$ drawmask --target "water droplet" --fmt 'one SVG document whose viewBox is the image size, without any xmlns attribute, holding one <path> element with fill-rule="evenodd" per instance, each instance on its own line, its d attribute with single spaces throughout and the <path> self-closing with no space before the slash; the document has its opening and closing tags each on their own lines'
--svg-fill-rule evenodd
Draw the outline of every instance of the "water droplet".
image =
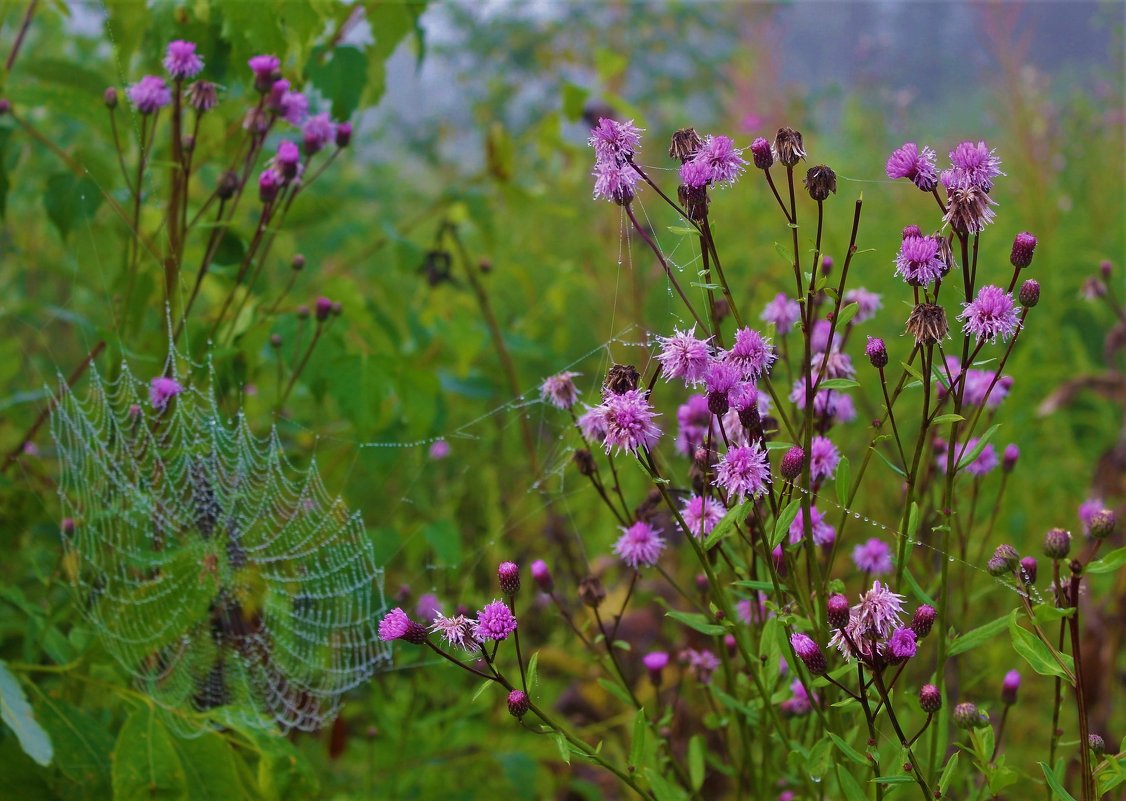
<svg viewBox="0 0 1126 801">
<path fill-rule="evenodd" d="M 949 556 L 948 558 L 948 562 L 950 563 L 954 563 L 956 561 L 954 557 L 953 556 Z"/>
</svg>

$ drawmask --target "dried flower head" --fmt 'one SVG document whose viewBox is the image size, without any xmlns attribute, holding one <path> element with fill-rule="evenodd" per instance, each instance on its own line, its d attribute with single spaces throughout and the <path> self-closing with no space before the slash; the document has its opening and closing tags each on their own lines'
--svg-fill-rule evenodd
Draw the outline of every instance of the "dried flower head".
<svg viewBox="0 0 1126 801">
<path fill-rule="evenodd" d="M 949 333 L 949 326 L 945 310 L 941 305 L 930 303 L 922 303 L 914 307 L 907 321 L 906 332 L 912 336 L 918 345 L 926 345 L 935 344 L 945 339 Z"/>
<path fill-rule="evenodd" d="M 808 170 L 803 182 L 811 198 L 817 202 L 821 202 L 827 199 L 831 193 L 837 193 L 836 173 L 826 165 L 818 165 Z"/>
<path fill-rule="evenodd" d="M 947 210 L 943 219 L 944 225 L 950 225 L 955 232 L 964 235 L 981 233 L 996 217 L 991 207 L 997 205 L 986 191 L 974 185 L 948 187 Z M 947 173 L 943 173 L 944 179 Z"/>
<path fill-rule="evenodd" d="M 477 650 L 477 644 L 472 635 L 472 621 L 462 614 L 458 614 L 448 618 L 439 612 L 430 626 L 430 631 L 439 634 L 448 645 L 470 652 Z"/>
<path fill-rule="evenodd" d="M 803 145 L 801 133 L 789 127 L 782 127 L 777 132 L 773 146 L 773 151 L 777 160 L 787 167 L 792 167 L 797 164 L 799 160 L 804 159 L 806 155 Z"/>
<path fill-rule="evenodd" d="M 692 160 L 702 145 L 704 141 L 693 127 L 687 127 L 676 131 L 672 136 L 668 153 L 671 158 L 677 159 L 684 163 Z"/>
</svg>

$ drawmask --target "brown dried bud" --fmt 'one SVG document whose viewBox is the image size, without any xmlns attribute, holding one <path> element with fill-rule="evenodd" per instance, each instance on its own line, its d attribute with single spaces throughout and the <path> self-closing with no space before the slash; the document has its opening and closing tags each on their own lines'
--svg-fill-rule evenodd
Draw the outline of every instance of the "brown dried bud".
<svg viewBox="0 0 1126 801">
<path fill-rule="evenodd" d="M 785 166 L 790 167 L 796 165 L 798 161 L 805 158 L 806 154 L 803 147 L 803 142 L 801 133 L 789 127 L 783 127 L 778 130 L 774 143 L 773 148 L 778 160 Z"/>
<path fill-rule="evenodd" d="M 682 184 L 678 188 L 678 199 L 681 205 L 685 209 L 690 220 L 694 222 L 701 222 L 707 218 L 710 201 L 705 186 L 695 188 Z"/>
<path fill-rule="evenodd" d="M 220 177 L 216 193 L 221 200 L 228 200 L 232 198 L 237 190 L 239 185 L 239 176 L 233 171 L 225 171 Z"/>
<path fill-rule="evenodd" d="M 923 303 L 916 306 L 912 311 L 906 324 L 906 332 L 914 337 L 916 343 L 922 345 L 935 344 L 945 339 L 949 333 L 949 325 L 946 313 L 942 306 L 931 303 Z"/>
<path fill-rule="evenodd" d="M 606 598 L 607 593 L 600 580 L 594 576 L 588 576 L 580 581 L 578 589 L 578 594 L 581 601 L 586 605 L 592 608 L 598 608 Z"/>
<path fill-rule="evenodd" d="M 828 198 L 831 193 L 836 193 L 836 176 L 834 171 L 826 165 L 819 165 L 809 169 L 803 183 L 813 200 L 820 202 Z"/>
<path fill-rule="evenodd" d="M 637 389 L 640 381 L 640 374 L 633 365 L 614 364 L 608 371 L 603 387 L 603 392 L 618 395 Z"/>
<path fill-rule="evenodd" d="M 673 134 L 668 152 L 671 158 L 678 159 L 683 163 L 692 159 L 703 144 L 703 140 L 693 127 L 689 127 L 678 130 Z"/>
<path fill-rule="evenodd" d="M 583 448 L 575 450 L 573 460 L 580 474 L 584 476 L 590 476 L 594 474 L 596 470 L 596 465 L 590 450 Z"/>
</svg>

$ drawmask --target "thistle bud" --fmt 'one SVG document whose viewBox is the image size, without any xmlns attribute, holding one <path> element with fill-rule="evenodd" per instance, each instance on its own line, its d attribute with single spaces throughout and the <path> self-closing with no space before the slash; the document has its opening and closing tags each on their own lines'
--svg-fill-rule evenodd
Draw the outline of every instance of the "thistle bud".
<svg viewBox="0 0 1126 801">
<path fill-rule="evenodd" d="M 654 687 L 659 687 L 662 682 L 662 675 L 663 669 L 669 664 L 669 653 L 661 651 L 647 653 L 643 658 L 643 663 L 648 673 L 650 680 Z"/>
<path fill-rule="evenodd" d="M 510 596 L 515 595 L 519 590 L 521 585 L 519 567 L 513 562 L 507 561 L 500 564 L 497 572 L 499 584 L 503 594 Z"/>
<path fill-rule="evenodd" d="M 526 693 L 520 690 L 514 690 L 508 694 L 507 705 L 509 713 L 515 718 L 520 719 L 530 710 L 530 701 Z"/>
<path fill-rule="evenodd" d="M 594 576 L 588 576 L 580 581 L 578 589 L 578 594 L 581 601 L 589 607 L 597 609 L 605 599 L 607 593 L 600 580 Z"/>
<path fill-rule="evenodd" d="M 118 104 L 118 92 L 116 88 L 111 86 L 104 91 L 103 97 L 103 101 L 106 107 L 111 110 L 115 109 Z"/>
<path fill-rule="evenodd" d="M 937 687 L 933 684 L 926 684 L 921 687 L 919 691 L 919 702 L 921 709 L 929 714 L 936 712 L 941 708 L 941 693 Z"/>
<path fill-rule="evenodd" d="M 269 203 L 276 199 L 281 186 L 284 182 L 281 174 L 272 169 L 266 169 L 259 175 L 259 196 L 262 203 Z"/>
<path fill-rule="evenodd" d="M 282 338 L 280 334 L 275 333 L 270 336 L 270 346 L 276 349 L 281 347 L 283 343 Z"/>
<path fill-rule="evenodd" d="M 1104 280 L 1109 280 L 1114 266 L 1110 260 L 1103 260 L 1100 264 L 1100 272 Z"/>
<path fill-rule="evenodd" d="M 1088 739 L 1088 747 L 1097 755 L 1102 755 L 1106 753 L 1106 747 L 1104 739 L 1101 735 L 1095 734 L 1089 734 Z"/>
<path fill-rule="evenodd" d="M 299 305 L 296 310 L 296 315 L 299 320 L 305 320 L 309 317 L 310 313 L 309 307 L 306 305 Z"/>
<path fill-rule="evenodd" d="M 921 229 L 918 225 L 908 225 L 902 229 L 901 236 L 903 240 L 910 236 L 921 237 L 923 236 Z"/>
<path fill-rule="evenodd" d="M 333 316 L 338 318 L 342 313 L 342 303 L 339 301 L 332 301 L 330 306 L 330 310 Z"/>
<path fill-rule="evenodd" d="M 1029 308 L 1035 307 L 1038 303 L 1040 295 L 1040 285 L 1035 279 L 1027 279 L 1022 284 L 1018 293 L 1018 300 L 1024 307 Z"/>
<path fill-rule="evenodd" d="M 865 348 L 865 354 L 874 368 L 881 369 L 888 364 L 889 358 L 885 343 L 881 338 L 868 336 L 867 340 L 867 344 Z"/>
<path fill-rule="evenodd" d="M 805 461 L 805 451 L 799 446 L 793 446 L 784 454 L 780 467 L 780 472 L 783 477 L 788 480 L 793 481 L 801 474 Z"/>
<path fill-rule="evenodd" d="M 349 146 L 352 136 L 353 130 L 352 125 L 348 122 L 342 122 L 337 127 L 335 133 L 335 143 L 338 148 L 344 148 Z"/>
<path fill-rule="evenodd" d="M 783 127 L 778 130 L 773 147 L 774 152 L 777 158 L 784 166 L 791 167 L 797 164 L 799 160 L 804 159 L 806 155 L 803 146 L 803 142 L 801 133 L 789 127 Z"/>
<path fill-rule="evenodd" d="M 1020 564 L 1020 574 L 1023 581 L 1028 584 L 1034 584 L 1036 580 L 1038 572 L 1038 565 L 1036 559 L 1030 555 L 1021 559 Z"/>
<path fill-rule="evenodd" d="M 1001 694 L 1002 702 L 1007 705 L 1011 705 L 1016 703 L 1018 691 L 1021 681 L 1021 677 L 1018 671 L 1014 670 L 1010 670 L 1005 676 L 1002 683 Z"/>
<path fill-rule="evenodd" d="M 1014 468 L 1019 458 L 1019 449 L 1016 444 L 1010 443 L 1004 450 L 1002 460 L 1002 468 L 1004 472 L 1011 472 Z"/>
<path fill-rule="evenodd" d="M 827 199 L 831 193 L 836 193 L 836 176 L 834 171 L 826 165 L 818 165 L 809 169 L 803 182 L 811 198 L 817 202 L 821 202 Z"/>
<path fill-rule="evenodd" d="M 1043 548 L 1045 555 L 1052 559 L 1062 559 L 1067 557 L 1070 551 L 1071 539 L 1071 533 L 1061 528 L 1052 528 L 1045 535 Z"/>
<path fill-rule="evenodd" d="M 73 536 L 76 528 L 75 522 L 73 518 L 67 517 L 62 520 L 60 524 L 61 533 L 67 537 Z"/>
<path fill-rule="evenodd" d="M 916 608 L 912 618 L 911 628 L 920 639 L 925 637 L 931 630 L 936 617 L 936 611 L 934 607 L 927 604 L 923 604 Z"/>
<path fill-rule="evenodd" d="M 530 570 L 533 580 L 542 592 L 549 593 L 554 589 L 554 583 L 552 575 L 548 566 L 544 560 L 536 560 L 530 565 Z"/>
<path fill-rule="evenodd" d="M 1010 257 L 1010 261 L 1013 266 L 1018 269 L 1027 267 L 1032 263 L 1034 251 L 1037 244 L 1037 240 L 1035 236 L 1027 232 L 1023 232 L 1016 235 L 1013 243 Z"/>
<path fill-rule="evenodd" d="M 1002 544 L 997 547 L 993 555 L 993 559 L 1000 560 L 1005 564 L 1007 571 L 1014 571 L 1018 565 L 1020 557 L 1014 547 L 1008 544 Z"/>
<path fill-rule="evenodd" d="M 298 253 L 293 256 L 291 263 L 291 268 L 296 272 L 303 270 L 306 264 L 306 259 L 302 254 Z"/>
<path fill-rule="evenodd" d="M 1115 531 L 1116 523 L 1116 515 L 1112 510 L 1104 508 L 1093 515 L 1088 528 L 1091 537 L 1097 540 L 1101 540 L 1106 538 Z"/>
<path fill-rule="evenodd" d="M 222 200 L 228 200 L 233 197 L 239 186 L 239 177 L 234 171 L 225 171 L 220 177 L 216 191 L 217 196 Z"/>
<path fill-rule="evenodd" d="M 837 630 L 841 629 L 847 626 L 850 620 L 850 606 L 847 597 L 842 594 L 835 594 L 828 599 L 827 606 L 827 617 L 829 625 L 832 629 Z"/>
<path fill-rule="evenodd" d="M 983 713 L 979 711 L 975 704 L 968 702 L 962 702 L 955 706 L 952 716 L 955 724 L 960 728 L 967 730 L 983 726 Z"/>
<path fill-rule="evenodd" d="M 822 675 L 826 670 L 826 663 L 824 655 L 819 645 L 810 637 L 801 633 L 796 633 L 791 636 L 790 641 L 795 653 L 802 661 L 812 675 Z"/>
<path fill-rule="evenodd" d="M 332 301 L 324 296 L 318 297 L 315 303 L 315 317 L 318 322 L 324 322 L 328 317 L 332 310 Z"/>
<path fill-rule="evenodd" d="M 764 137 L 758 137 L 751 143 L 751 150 L 754 166 L 763 170 L 769 169 L 774 164 L 774 156 L 769 142 Z"/>
</svg>

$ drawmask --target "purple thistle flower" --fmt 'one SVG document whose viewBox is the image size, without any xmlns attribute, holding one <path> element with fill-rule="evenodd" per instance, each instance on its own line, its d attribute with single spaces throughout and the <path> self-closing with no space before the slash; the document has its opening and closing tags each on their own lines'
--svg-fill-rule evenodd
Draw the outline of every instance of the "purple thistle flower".
<svg viewBox="0 0 1126 801">
<path fill-rule="evenodd" d="M 760 316 L 763 321 L 769 324 L 773 324 L 778 335 L 783 336 L 789 332 L 800 318 L 801 310 L 799 303 L 789 297 L 784 293 L 778 293 L 764 308 Z"/>
<path fill-rule="evenodd" d="M 550 403 L 558 409 L 565 410 L 572 408 L 578 400 L 578 391 L 573 380 L 580 373 L 565 371 L 549 377 L 542 382 L 540 389 L 542 399 Z"/>
<path fill-rule="evenodd" d="M 631 156 L 640 148 L 640 135 L 642 130 L 633 125 L 632 120 L 622 123 L 607 117 L 600 118 L 597 125 L 592 128 L 588 144 L 593 147 L 598 160 L 611 162 L 622 161 Z"/>
<path fill-rule="evenodd" d="M 623 534 L 614 545 L 613 550 L 627 565 L 636 570 L 640 568 L 655 565 L 666 544 L 659 531 L 643 521 L 638 521 L 628 528 L 622 528 Z"/>
<path fill-rule="evenodd" d="M 806 714 L 812 709 L 812 703 L 820 700 L 815 694 L 812 701 L 800 679 L 795 679 L 790 686 L 792 697 L 782 702 L 780 708 L 784 716 L 801 716 Z"/>
<path fill-rule="evenodd" d="M 523 690 L 513 690 L 508 694 L 506 703 L 508 710 L 513 717 L 520 719 L 531 709 L 531 703 L 529 697 Z"/>
<path fill-rule="evenodd" d="M 781 460 L 779 469 L 781 474 L 786 480 L 793 481 L 800 475 L 804 466 L 805 458 L 805 452 L 803 448 L 795 445 L 788 449 Z"/>
<path fill-rule="evenodd" d="M 681 515 L 691 535 L 700 539 L 710 534 L 726 514 L 726 507 L 716 499 L 697 495 L 693 495 L 684 502 L 681 509 Z"/>
<path fill-rule="evenodd" d="M 820 547 L 830 547 L 835 540 L 836 532 L 834 527 L 825 522 L 823 515 L 816 506 L 811 506 L 810 512 L 812 540 L 814 544 Z M 804 536 L 804 509 L 800 509 L 790 526 L 788 540 L 791 545 L 795 545 L 801 542 Z"/>
<path fill-rule="evenodd" d="M 838 629 L 843 628 L 848 625 L 850 618 L 850 608 L 846 596 L 838 593 L 831 596 L 828 600 L 826 607 L 827 615 L 827 619 L 831 629 Z"/>
<path fill-rule="evenodd" d="M 852 554 L 853 560 L 859 570 L 872 575 L 882 575 L 891 572 L 893 566 L 888 545 L 878 538 L 871 538 L 865 542 L 855 547 Z"/>
<path fill-rule="evenodd" d="M 733 500 L 741 502 L 748 496 L 753 498 L 762 495 L 770 482 L 770 469 L 766 451 L 757 442 L 750 446 L 735 446 L 729 449 L 725 455 L 715 466 L 716 477 L 714 484 L 726 490 Z"/>
<path fill-rule="evenodd" d="M 815 482 L 822 481 L 833 476 L 840 459 L 840 453 L 834 444 L 826 437 L 818 435 L 813 437 L 810 452 L 811 479 Z"/>
<path fill-rule="evenodd" d="M 888 363 L 889 359 L 886 345 L 882 339 L 869 336 L 867 342 L 865 349 L 865 354 L 872 365 L 878 369 L 885 367 Z"/>
<path fill-rule="evenodd" d="M 893 632 L 888 642 L 888 650 L 895 662 L 902 662 L 915 656 L 917 652 L 916 635 L 912 628 L 900 627 Z"/>
<path fill-rule="evenodd" d="M 1035 248 L 1037 244 L 1037 239 L 1033 234 L 1026 232 L 1021 232 L 1016 235 L 1012 247 L 1010 257 L 1010 263 L 1018 269 L 1028 267 L 1032 262 Z"/>
<path fill-rule="evenodd" d="M 856 303 L 858 308 L 850 323 L 854 325 L 862 323 L 875 317 L 878 310 L 882 307 L 881 296 L 862 287 L 845 292 L 844 299 L 844 305 Z"/>
<path fill-rule="evenodd" d="M 1002 467 L 1005 472 L 1011 472 L 1019 459 L 1020 454 L 1019 447 L 1014 443 L 1009 443 L 1005 448 L 1002 455 Z"/>
<path fill-rule="evenodd" d="M 896 259 L 896 274 L 902 277 L 907 284 L 913 286 L 927 286 L 942 277 L 946 270 L 946 266 L 941 257 L 939 242 L 934 237 L 924 236 L 907 236 L 902 241 Z"/>
<path fill-rule="evenodd" d="M 840 332 L 833 333 L 833 342 L 831 348 L 829 339 L 832 328 L 832 323 L 828 320 L 822 319 L 814 322 L 813 328 L 810 338 L 812 352 L 824 352 L 839 347 Z"/>
<path fill-rule="evenodd" d="M 636 452 L 643 448 L 649 448 L 655 445 L 662 432 L 652 421 L 656 415 L 652 410 L 645 390 L 636 389 L 619 394 L 609 394 L 602 407 L 605 427 L 604 447 L 608 455 L 612 450 Z"/>
<path fill-rule="evenodd" d="M 919 703 L 923 711 L 932 714 L 941 708 L 941 691 L 933 684 L 926 684 L 921 687 L 919 691 Z"/>
<path fill-rule="evenodd" d="M 505 595 L 514 595 L 519 591 L 521 584 L 519 566 L 515 563 L 510 561 L 506 561 L 499 564 L 497 573 L 499 585 Z"/>
<path fill-rule="evenodd" d="M 676 448 L 678 452 L 691 456 L 696 448 L 703 443 L 711 423 L 712 415 L 705 395 L 691 395 L 686 402 L 678 407 L 677 416 L 679 428 Z"/>
<path fill-rule="evenodd" d="M 662 651 L 654 651 L 646 654 L 642 660 L 645 667 L 649 674 L 651 683 L 655 686 L 660 686 L 662 676 L 662 672 L 669 662 L 669 653 Z"/>
<path fill-rule="evenodd" d="M 140 114 L 152 114 L 171 103 L 171 92 L 165 80 L 157 76 L 148 75 L 143 77 L 136 83 L 128 87 L 126 93 L 130 101 Z"/>
<path fill-rule="evenodd" d="M 694 386 L 702 383 L 711 359 L 709 342 L 711 338 L 701 340 L 695 337 L 695 325 L 690 329 L 684 332 L 675 329 L 672 337 L 656 337 L 662 351 L 656 356 L 662 367 L 662 374 L 666 380 L 681 379 L 688 385 Z"/>
<path fill-rule="evenodd" d="M 921 604 L 915 611 L 912 617 L 911 628 L 919 639 L 926 637 L 929 633 L 937 616 L 937 612 L 935 608 L 927 604 Z"/>
<path fill-rule="evenodd" d="M 848 422 L 856 417 L 855 409 L 849 396 L 840 391 L 819 389 L 814 396 L 814 413 L 819 416 L 835 418 L 838 422 Z M 804 406 L 808 393 L 804 374 L 796 380 L 788 399 L 800 407 Z"/>
<path fill-rule="evenodd" d="M 450 447 L 447 441 L 443 439 L 438 439 L 432 443 L 428 451 L 429 458 L 434 461 L 439 461 L 448 457 L 450 453 Z"/>
<path fill-rule="evenodd" d="M 265 83 L 265 87 L 258 90 L 264 92 L 269 90 L 274 75 L 280 67 L 280 61 L 276 56 L 270 55 L 258 55 L 249 59 L 248 64 L 255 76 L 256 86 L 260 86 Z"/>
<path fill-rule="evenodd" d="M 378 626 L 378 634 L 381 640 L 385 641 L 402 640 L 417 645 L 425 642 L 427 635 L 427 629 L 409 618 L 401 608 L 394 608 L 383 617 Z"/>
<path fill-rule="evenodd" d="M 920 151 L 915 143 L 909 142 L 892 152 L 886 164 L 886 175 L 892 179 L 905 178 L 911 180 L 921 191 L 930 192 L 936 188 L 938 181 L 937 170 L 935 164 L 935 152 L 926 146 Z"/>
<path fill-rule="evenodd" d="M 473 638 L 473 621 L 461 614 L 450 617 L 446 617 L 439 612 L 430 626 L 430 631 L 439 634 L 448 645 L 470 652 L 475 651 L 478 646 Z"/>
<path fill-rule="evenodd" d="M 709 135 L 692 160 L 707 165 L 711 175 L 710 180 L 714 183 L 733 183 L 742 173 L 747 162 L 741 157 L 741 150 L 737 149 L 730 138 L 722 135 L 713 137 Z"/>
<path fill-rule="evenodd" d="M 276 198 L 279 191 L 284 182 L 284 178 L 279 172 L 272 168 L 268 168 L 259 175 L 259 194 L 260 200 L 264 203 L 272 202 Z"/>
<path fill-rule="evenodd" d="M 811 359 L 812 373 L 816 378 L 824 367 L 825 378 L 852 378 L 855 374 L 855 369 L 848 355 L 838 350 L 834 350 L 828 353 L 816 352 Z"/>
<path fill-rule="evenodd" d="M 709 684 L 714 672 L 720 667 L 720 660 L 712 651 L 704 649 L 700 650 L 688 648 L 681 652 L 680 656 L 681 660 L 687 663 L 689 670 L 700 684 Z"/>
<path fill-rule="evenodd" d="M 980 341 L 987 340 L 995 343 L 998 337 L 1003 341 L 1008 341 L 1022 325 L 1018 317 L 1019 308 L 1015 305 L 1012 295 L 997 286 L 989 285 L 981 288 L 973 301 L 964 305 L 964 310 L 957 318 L 965 321 L 963 329 L 964 333 L 972 334 Z"/>
<path fill-rule="evenodd" d="M 594 193 L 595 198 L 601 197 L 624 206 L 631 202 L 636 193 L 639 175 L 632 165 L 601 159 L 596 162 L 593 174 L 595 176 Z"/>
<path fill-rule="evenodd" d="M 1011 705 L 1016 703 L 1017 696 L 1021 681 L 1021 676 L 1019 672 L 1015 670 L 1009 670 L 1002 680 L 1001 697 L 1004 704 Z"/>
<path fill-rule="evenodd" d="M 442 604 L 436 595 L 432 593 L 425 593 L 420 595 L 416 605 L 416 614 L 424 620 L 429 620 L 433 621 L 442 611 Z"/>
<path fill-rule="evenodd" d="M 335 125 L 327 113 L 320 113 L 309 118 L 304 124 L 302 129 L 304 150 L 309 155 L 318 152 L 335 139 Z"/>
<path fill-rule="evenodd" d="M 198 74 L 204 66 L 203 62 L 196 53 L 196 44 L 188 41 L 177 40 L 169 43 L 163 63 L 164 69 L 175 79 L 191 78 Z"/>
<path fill-rule="evenodd" d="M 704 187 L 713 180 L 714 174 L 713 167 L 707 162 L 695 158 L 681 165 L 679 172 L 681 183 L 689 188 L 698 189 Z"/>
<path fill-rule="evenodd" d="M 554 583 L 552 575 L 546 562 L 542 560 L 534 560 L 530 567 L 530 572 L 534 581 L 543 592 L 550 593 L 554 587 Z"/>
<path fill-rule="evenodd" d="M 994 178 L 1004 175 L 999 169 L 1000 161 L 993 150 L 989 149 L 984 141 L 977 142 L 965 141 L 956 146 L 949 154 L 953 167 L 944 174 L 944 185 L 961 187 L 972 186 L 987 192 L 991 190 Z"/>
<path fill-rule="evenodd" d="M 723 360 L 737 368 L 744 380 L 755 382 L 768 371 L 776 356 L 768 340 L 759 332 L 748 327 L 735 330 L 733 347 L 723 354 Z"/>
<path fill-rule="evenodd" d="M 214 108 L 218 103 L 217 86 L 209 81 L 194 81 L 187 89 L 187 98 L 188 104 L 199 113 L 204 113 Z"/>
<path fill-rule="evenodd" d="M 273 165 L 286 181 L 290 181 L 299 176 L 300 152 L 296 144 L 288 140 L 284 140 L 279 144 Z"/>
<path fill-rule="evenodd" d="M 170 400 L 184 391 L 182 385 L 174 379 L 169 377 L 159 376 L 151 379 L 149 390 L 149 400 L 154 409 L 162 412 Z"/>
<path fill-rule="evenodd" d="M 806 666 L 812 675 L 822 675 L 826 669 L 826 662 L 820 646 L 811 638 L 807 635 L 802 633 L 793 633 L 790 638 L 790 642 L 796 654 Z"/>
<path fill-rule="evenodd" d="M 860 602 L 851 608 L 849 622 L 844 629 L 835 632 L 829 644 L 838 649 L 847 660 L 856 657 L 871 659 L 873 652 L 882 654 L 885 642 L 895 629 L 902 626 L 902 596 L 892 592 L 877 579 L 870 590 L 860 597 Z M 860 649 L 861 653 L 854 653 L 853 646 Z"/>
<path fill-rule="evenodd" d="M 517 629 L 517 620 L 507 605 L 503 601 L 495 600 L 479 610 L 476 621 L 472 622 L 472 633 L 474 638 L 481 643 L 491 640 L 504 640 Z"/>
<path fill-rule="evenodd" d="M 1092 497 L 1081 503 L 1078 509 L 1078 516 L 1084 530 L 1084 533 L 1089 534 L 1091 524 L 1095 516 L 1106 507 L 1104 501 L 1100 498 L 1096 497 Z"/>
<path fill-rule="evenodd" d="M 353 125 L 349 122 L 343 122 L 336 125 L 335 143 L 338 148 L 345 148 L 349 146 L 352 138 L 353 130 Z"/>
<path fill-rule="evenodd" d="M 285 91 L 281 97 L 278 106 L 278 113 L 290 124 L 296 127 L 302 126 L 308 118 L 308 99 L 302 92 Z"/>
<path fill-rule="evenodd" d="M 606 413 L 606 407 L 601 405 L 594 407 L 588 407 L 587 411 L 578 418 L 578 427 L 586 440 L 596 443 L 603 443 L 607 434 Z"/>
<path fill-rule="evenodd" d="M 710 363 L 705 372 L 704 380 L 708 395 L 709 408 L 714 414 L 721 415 L 725 414 L 730 406 L 728 396 L 731 391 L 740 381 L 740 372 L 736 367 L 726 362 L 717 360 Z"/>
</svg>

